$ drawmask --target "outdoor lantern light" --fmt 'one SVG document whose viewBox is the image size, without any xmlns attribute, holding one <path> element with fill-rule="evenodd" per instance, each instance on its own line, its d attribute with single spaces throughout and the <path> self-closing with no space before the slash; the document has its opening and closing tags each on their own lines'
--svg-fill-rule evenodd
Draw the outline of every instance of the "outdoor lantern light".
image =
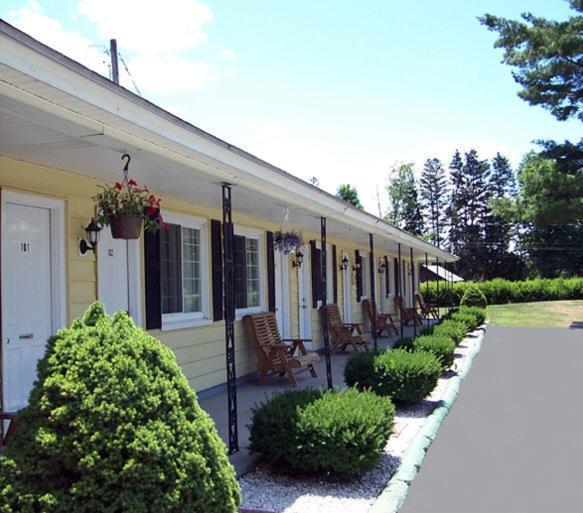
<svg viewBox="0 0 583 513">
<path fill-rule="evenodd" d="M 296 254 L 295 258 L 292 262 L 293 269 L 294 268 L 300 268 L 302 264 L 303 258 L 303 254 L 299 250 Z"/>
<path fill-rule="evenodd" d="M 348 269 L 349 261 L 347 257 L 345 256 L 344 256 L 339 267 L 340 269 L 340 270 L 344 271 Z"/>
<path fill-rule="evenodd" d="M 99 238 L 101 228 L 96 222 L 94 218 L 92 218 L 89 224 L 85 227 L 85 231 L 87 236 L 88 242 L 84 239 L 80 239 L 79 244 L 79 250 L 82 255 L 86 254 L 88 250 L 92 250 L 95 254 L 97 245 Z"/>
<path fill-rule="evenodd" d="M 354 272 L 355 272 L 360 269 L 361 265 L 359 262 L 352 266 L 353 273 Z"/>
<path fill-rule="evenodd" d="M 379 266 L 378 271 L 380 274 L 384 273 L 386 268 L 386 264 L 384 258 L 380 257 L 382 258 L 379 258 Z"/>
</svg>

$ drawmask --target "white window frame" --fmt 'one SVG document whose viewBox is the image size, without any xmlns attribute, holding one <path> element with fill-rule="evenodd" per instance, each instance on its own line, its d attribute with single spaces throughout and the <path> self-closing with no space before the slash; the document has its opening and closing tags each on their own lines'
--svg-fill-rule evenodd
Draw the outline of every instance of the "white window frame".
<svg viewBox="0 0 583 513">
<path fill-rule="evenodd" d="M 265 256 L 266 252 L 265 241 L 265 234 L 263 230 L 249 227 L 234 225 L 234 235 L 243 236 L 246 238 L 254 239 L 258 240 L 258 255 L 259 277 L 259 306 L 253 307 L 240 308 L 236 309 L 236 320 L 241 320 L 245 315 L 265 312 L 267 308 L 266 303 L 265 285 L 266 281 L 266 267 Z"/>
<path fill-rule="evenodd" d="M 201 312 L 195 312 L 169 313 L 162 314 L 162 331 L 194 327 L 212 323 L 212 319 L 210 311 L 209 276 L 210 272 L 209 267 L 209 247 L 208 220 L 204 218 L 188 214 L 173 212 L 163 212 L 164 221 L 171 224 L 176 224 L 186 228 L 196 229 L 200 231 L 200 244 L 201 252 L 200 256 L 201 278 Z"/>
</svg>

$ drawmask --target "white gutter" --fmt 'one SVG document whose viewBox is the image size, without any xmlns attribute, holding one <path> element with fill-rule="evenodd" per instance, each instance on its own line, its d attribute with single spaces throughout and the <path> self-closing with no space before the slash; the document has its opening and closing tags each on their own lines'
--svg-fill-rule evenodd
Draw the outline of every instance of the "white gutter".
<svg viewBox="0 0 583 513">
<path fill-rule="evenodd" d="M 5 82 L 0 82 L 0 93 L 8 97 L 89 129 L 94 134 L 104 135 L 130 147 L 142 150 L 197 170 L 203 170 L 217 180 L 240 184 L 290 205 L 307 209 L 376 236 L 394 241 L 441 259 L 456 261 L 456 257 L 361 210 L 282 170 L 189 124 L 42 44 L 0 20 L 0 58 L 2 63 L 40 81 L 69 94 L 152 133 L 158 141 L 135 136 L 125 131 L 70 110 Z M 182 151 L 169 148 L 178 144 Z"/>
</svg>

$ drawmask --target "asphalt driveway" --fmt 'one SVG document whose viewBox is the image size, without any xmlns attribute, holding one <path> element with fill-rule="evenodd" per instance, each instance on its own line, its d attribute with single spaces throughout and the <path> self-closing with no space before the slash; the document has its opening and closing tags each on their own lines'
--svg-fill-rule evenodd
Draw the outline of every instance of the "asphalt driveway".
<svg viewBox="0 0 583 513">
<path fill-rule="evenodd" d="M 442 425 L 409 492 L 401 513 L 539 513 L 583 513 L 583 330 L 563 328 L 528 328 L 491 326 L 471 370 L 463 384 L 457 401 Z"/>
</svg>

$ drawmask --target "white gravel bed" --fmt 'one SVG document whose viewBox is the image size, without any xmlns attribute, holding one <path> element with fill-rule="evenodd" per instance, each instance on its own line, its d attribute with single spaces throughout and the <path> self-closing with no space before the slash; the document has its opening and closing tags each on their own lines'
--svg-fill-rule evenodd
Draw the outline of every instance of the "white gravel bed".
<svg viewBox="0 0 583 513">
<path fill-rule="evenodd" d="M 446 390 L 449 378 L 453 376 L 463 367 L 465 358 L 475 341 L 470 335 L 457 347 L 454 366 L 440 378 L 437 386 L 427 399 L 413 406 L 397 408 L 394 429 L 377 466 L 361 477 L 347 482 L 327 481 L 322 479 L 290 477 L 276 473 L 267 465 L 261 464 L 239 480 L 242 497 L 242 508 L 262 510 L 277 513 L 366 513 L 383 489 L 398 466 L 402 455 L 418 432 Z"/>
</svg>

